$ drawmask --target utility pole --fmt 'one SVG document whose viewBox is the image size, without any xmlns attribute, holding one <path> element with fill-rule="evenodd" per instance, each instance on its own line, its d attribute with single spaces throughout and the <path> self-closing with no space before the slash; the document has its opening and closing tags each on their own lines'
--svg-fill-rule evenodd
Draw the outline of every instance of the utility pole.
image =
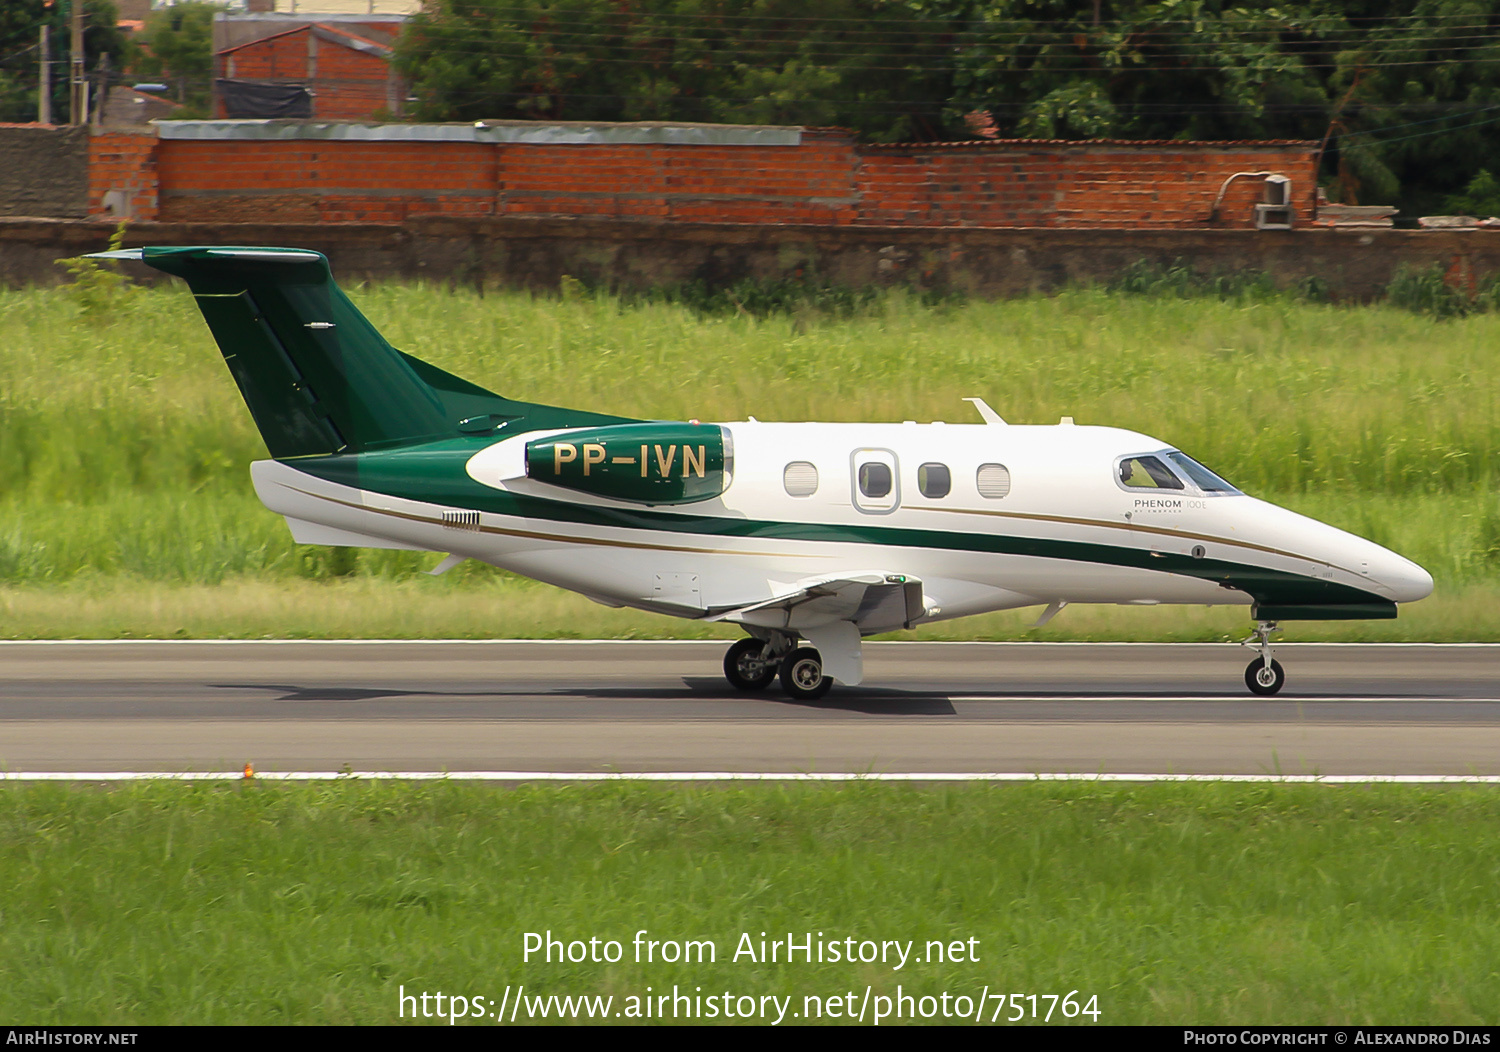
<svg viewBox="0 0 1500 1052">
<path fill-rule="evenodd" d="M 102 127 L 105 112 L 106 102 L 110 84 L 110 55 L 106 52 L 101 55 L 96 67 L 95 77 L 96 87 L 93 97 L 92 122 L 95 128 Z"/>
<path fill-rule="evenodd" d="M 70 124 L 77 125 L 87 122 L 87 83 L 84 69 L 85 65 L 83 41 L 83 0 L 72 0 L 70 48 Z"/>
<path fill-rule="evenodd" d="M 50 53 L 50 28 L 44 21 L 40 30 L 40 55 L 38 109 L 38 123 L 45 125 L 52 124 L 51 101 Z"/>
</svg>

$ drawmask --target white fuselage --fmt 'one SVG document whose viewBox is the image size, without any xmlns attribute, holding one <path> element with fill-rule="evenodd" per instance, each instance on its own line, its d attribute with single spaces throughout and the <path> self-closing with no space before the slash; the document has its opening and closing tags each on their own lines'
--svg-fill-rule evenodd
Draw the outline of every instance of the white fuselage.
<svg viewBox="0 0 1500 1052">
<path fill-rule="evenodd" d="M 925 621 L 1045 603 L 1249 603 L 1248 594 L 1205 579 L 1149 568 L 1151 555 L 1217 560 L 1355 588 L 1395 602 L 1418 600 L 1431 592 L 1431 578 L 1417 565 L 1369 541 L 1242 494 L 1205 492 L 1189 483 L 1177 490 L 1132 489 L 1119 481 L 1119 458 L 1161 452 L 1168 444 L 1131 431 L 1089 426 L 773 423 L 751 421 L 724 425 L 732 438 L 732 479 L 720 497 L 687 505 L 652 507 L 572 492 L 524 477 L 524 448 L 537 432 L 499 440 L 468 459 L 468 477 L 494 493 L 535 499 L 510 512 L 424 502 L 324 481 L 273 460 L 254 465 L 256 489 L 266 506 L 286 516 L 301 542 L 423 549 L 478 559 L 610 603 L 693 617 L 754 604 L 816 581 L 867 573 L 901 574 L 921 580 Z M 888 474 L 890 491 L 873 497 L 862 491 L 860 468 L 874 463 L 872 492 Z M 971 540 L 1005 536 L 1005 552 Z M 1141 564 L 1124 565 L 1110 554 L 1123 552 Z M 549 514 L 545 508 L 574 509 L 588 514 Z M 1071 542 L 1070 554 L 1060 556 L 1057 542 Z M 754 614 L 726 618 L 755 625 Z"/>
</svg>

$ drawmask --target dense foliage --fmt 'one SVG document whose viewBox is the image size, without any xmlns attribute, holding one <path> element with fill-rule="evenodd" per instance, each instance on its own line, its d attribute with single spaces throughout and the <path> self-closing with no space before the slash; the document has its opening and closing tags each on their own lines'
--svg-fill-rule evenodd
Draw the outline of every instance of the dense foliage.
<svg viewBox="0 0 1500 1052">
<path fill-rule="evenodd" d="M 1274 0 L 549 0 L 428 0 L 399 39 L 394 60 L 410 86 L 407 117 L 424 120 L 526 119 L 706 121 L 844 126 L 870 141 L 1011 137 L 1193 139 L 1291 138 L 1327 142 L 1322 177 L 1335 201 L 1400 205 L 1405 217 L 1458 210 L 1488 214 L 1500 206 L 1493 180 L 1474 182 L 1481 172 L 1500 172 L 1500 0 L 1316 0 L 1289 6 Z M 84 0 L 89 14 L 86 65 L 94 75 L 103 56 L 127 77 L 169 81 L 177 99 L 203 112 L 212 77 L 211 3 L 187 2 L 158 10 L 129 47 L 115 27 L 111 0 Z M 67 116 L 67 0 L 7 0 L 0 4 L 0 121 L 35 119 L 39 26 L 53 24 L 54 113 Z"/>
<path fill-rule="evenodd" d="M 539 118 L 587 120 L 658 120 L 845 125 L 874 140 L 931 139 L 950 134 L 942 112 L 952 90 L 953 71 L 946 50 L 934 57 L 934 34 L 950 34 L 948 18 L 918 16 L 908 5 L 877 0 L 820 0 L 813 8 L 798 0 L 531 0 L 437 0 L 413 18 L 397 47 L 397 64 L 415 86 L 417 117 L 430 119 Z"/>
<path fill-rule="evenodd" d="M 977 131 L 1002 137 L 1217 139 L 1330 137 L 1324 172 L 1334 198 L 1349 203 L 1399 203 L 1408 215 L 1437 211 L 1482 169 L 1500 169 L 1500 3 L 1491 0 L 1321 0 L 1287 7 L 1267 0 L 825 0 L 809 5 L 777 0 L 434 0 L 412 21 L 398 46 L 397 63 L 413 85 L 416 116 L 423 119 L 521 118 L 778 122 L 848 126 L 870 140 L 970 138 Z"/>
<path fill-rule="evenodd" d="M 69 19 L 71 0 L 0 0 L 0 122 L 28 122 L 37 120 L 40 52 L 40 30 L 43 24 L 50 25 L 50 72 L 53 120 L 66 123 L 69 112 Z M 108 55 L 108 69 L 120 70 L 127 53 L 126 40 L 117 26 L 116 8 L 112 0 L 85 0 L 84 50 L 86 71 L 97 76 L 101 58 Z"/>
<path fill-rule="evenodd" d="M 153 12 L 135 43 L 132 72 L 144 79 L 169 83 L 171 97 L 192 111 L 179 114 L 184 118 L 191 116 L 206 117 L 211 111 L 211 79 L 213 75 L 212 34 L 214 15 L 224 9 L 218 4 L 186 0 Z"/>
</svg>

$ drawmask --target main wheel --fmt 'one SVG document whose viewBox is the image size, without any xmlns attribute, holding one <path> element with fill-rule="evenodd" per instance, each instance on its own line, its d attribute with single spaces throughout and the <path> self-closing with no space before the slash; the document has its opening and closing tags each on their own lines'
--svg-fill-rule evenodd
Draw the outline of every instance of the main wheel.
<svg viewBox="0 0 1500 1052">
<path fill-rule="evenodd" d="M 814 700 L 826 694 L 832 685 L 832 679 L 824 675 L 820 654 L 815 648 L 804 647 L 793 650 L 784 660 L 780 669 L 780 676 L 783 688 L 790 697 L 800 700 Z"/>
<path fill-rule="evenodd" d="M 1285 673 L 1279 662 L 1272 660 L 1268 668 L 1262 658 L 1255 658 L 1246 669 L 1245 676 L 1246 685 L 1253 694 L 1264 696 L 1274 695 L 1281 690 L 1285 682 Z"/>
<path fill-rule="evenodd" d="M 761 658 L 765 645 L 763 641 L 753 638 L 747 638 L 738 641 L 730 647 L 725 656 L 723 665 L 725 677 L 734 688 L 741 691 L 760 691 L 768 687 L 779 671 L 775 660 L 767 661 Z"/>
</svg>

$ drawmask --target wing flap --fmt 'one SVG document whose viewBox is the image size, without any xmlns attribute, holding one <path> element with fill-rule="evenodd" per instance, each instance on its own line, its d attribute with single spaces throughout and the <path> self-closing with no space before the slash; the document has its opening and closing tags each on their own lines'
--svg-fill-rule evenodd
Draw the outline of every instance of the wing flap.
<svg viewBox="0 0 1500 1052">
<path fill-rule="evenodd" d="M 908 575 L 883 572 L 869 572 L 823 578 L 801 583 L 797 587 L 763 600 L 712 611 L 706 621 L 731 621 L 771 628 L 802 629 L 842 622 L 852 623 L 864 635 L 906 627 L 923 616 L 925 609 L 922 581 Z"/>
</svg>

